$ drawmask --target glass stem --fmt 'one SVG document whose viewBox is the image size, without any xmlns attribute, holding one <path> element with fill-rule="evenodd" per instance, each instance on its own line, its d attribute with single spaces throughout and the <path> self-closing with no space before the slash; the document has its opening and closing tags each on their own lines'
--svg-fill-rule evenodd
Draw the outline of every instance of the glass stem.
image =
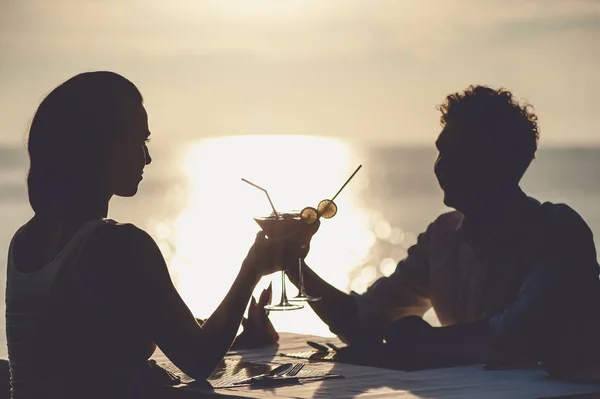
<svg viewBox="0 0 600 399">
<path fill-rule="evenodd" d="M 283 270 L 281 271 L 282 281 L 282 288 L 281 301 L 281 305 L 286 306 L 289 304 L 287 297 L 286 291 L 285 276 L 285 271 Z"/>
<path fill-rule="evenodd" d="M 303 281 L 302 261 L 302 260 L 300 257 L 298 262 L 299 266 L 299 271 L 298 269 L 299 275 L 299 286 L 300 296 L 304 297 L 305 295 L 305 289 Z"/>
</svg>

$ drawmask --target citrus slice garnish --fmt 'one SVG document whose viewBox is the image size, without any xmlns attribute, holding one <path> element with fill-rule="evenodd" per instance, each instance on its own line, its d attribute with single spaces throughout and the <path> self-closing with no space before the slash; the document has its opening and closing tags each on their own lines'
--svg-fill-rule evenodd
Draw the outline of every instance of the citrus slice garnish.
<svg viewBox="0 0 600 399">
<path fill-rule="evenodd" d="M 337 205 L 331 200 L 325 199 L 327 200 L 322 200 L 318 205 L 318 215 L 326 219 L 329 219 L 335 216 L 337 212 Z"/>
<path fill-rule="evenodd" d="M 305 224 L 310 225 L 316 222 L 318 218 L 318 213 L 316 209 L 312 207 L 306 207 L 301 211 L 300 216 L 302 220 Z"/>
</svg>

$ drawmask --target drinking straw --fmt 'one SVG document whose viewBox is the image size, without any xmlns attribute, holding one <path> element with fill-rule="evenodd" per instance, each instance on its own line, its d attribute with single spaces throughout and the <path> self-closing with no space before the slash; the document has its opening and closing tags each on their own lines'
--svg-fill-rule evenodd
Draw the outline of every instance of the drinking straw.
<svg viewBox="0 0 600 399">
<path fill-rule="evenodd" d="M 334 196 L 331 200 L 333 202 L 335 199 L 349 182 L 360 169 L 361 169 L 362 165 L 359 165 L 357 169 L 354 172 L 343 185 Z"/>
<path fill-rule="evenodd" d="M 243 178 L 241 178 L 241 180 L 259 189 L 265 193 L 274 213 L 276 217 L 279 217 L 278 213 L 275 208 L 267 191 L 267 190 Z"/>
</svg>

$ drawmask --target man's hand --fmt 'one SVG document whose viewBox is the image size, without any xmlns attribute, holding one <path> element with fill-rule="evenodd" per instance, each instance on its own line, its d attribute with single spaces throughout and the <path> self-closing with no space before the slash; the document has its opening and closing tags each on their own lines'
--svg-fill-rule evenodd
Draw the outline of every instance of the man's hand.
<svg viewBox="0 0 600 399">
<path fill-rule="evenodd" d="M 268 317 L 268 311 L 264 309 L 264 306 L 270 304 L 272 299 L 272 286 L 270 286 L 262 292 L 259 298 L 258 303 L 253 296 L 248 311 L 248 318 L 244 318 L 242 323 L 243 327 L 243 331 L 236 339 L 231 349 L 247 349 L 256 348 L 273 345 L 278 342 L 279 337 Z"/>
<path fill-rule="evenodd" d="M 384 339 L 389 346 L 397 350 L 408 351 L 413 351 L 418 350 L 422 346 L 426 347 L 433 343 L 437 336 L 436 329 L 419 316 L 409 316 L 397 320 L 384 330 Z"/>
<path fill-rule="evenodd" d="M 408 369 L 421 363 L 421 351 L 428 348 L 434 328 L 421 318 L 416 316 L 410 316 L 398 320 L 379 330 L 373 330 L 353 340 L 352 344 L 337 351 L 336 356 L 337 360 L 360 364 L 373 365 L 380 367 Z"/>
<path fill-rule="evenodd" d="M 320 220 L 318 220 L 310 225 L 305 225 L 301 226 L 299 231 L 295 235 L 294 239 L 286 240 L 283 249 L 283 257 L 282 261 L 284 271 L 297 273 L 298 269 L 298 259 L 304 260 L 310 251 L 310 243 L 313 236 L 318 230 L 320 226 Z"/>
</svg>

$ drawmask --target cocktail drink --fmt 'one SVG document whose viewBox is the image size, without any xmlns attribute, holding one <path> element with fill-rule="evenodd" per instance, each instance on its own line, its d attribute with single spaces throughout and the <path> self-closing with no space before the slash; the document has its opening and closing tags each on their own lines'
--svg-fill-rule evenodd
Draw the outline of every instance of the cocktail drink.
<svg viewBox="0 0 600 399">
<path fill-rule="evenodd" d="M 277 214 L 272 214 L 266 217 L 256 217 L 255 220 L 269 238 L 280 239 L 285 239 L 299 236 L 305 227 L 305 225 L 300 216 L 300 211 L 291 211 L 289 212 L 280 212 Z"/>
<path fill-rule="evenodd" d="M 288 300 L 286 293 L 284 262 L 284 257 L 289 255 L 283 252 L 289 248 L 302 249 L 307 247 L 316 230 L 320 218 L 331 219 L 337 212 L 337 206 L 334 201 L 343 189 L 363 165 L 359 166 L 338 191 L 331 200 L 327 199 L 320 201 L 317 208 L 308 206 L 301 211 L 294 211 L 282 213 L 276 211 L 267 190 L 243 178 L 243 181 L 264 192 L 273 210 L 271 215 L 264 217 L 256 217 L 255 220 L 267 237 L 276 241 L 275 250 L 275 261 L 281 265 L 282 291 L 280 303 L 276 305 L 266 305 L 265 310 L 290 310 L 301 309 L 305 306 L 298 304 L 291 304 Z M 306 296 L 302 274 L 302 258 L 298 257 L 299 277 L 299 294 L 291 301 L 315 301 L 321 298 Z"/>
<path fill-rule="evenodd" d="M 282 263 L 283 259 L 285 246 L 289 244 L 300 246 L 307 244 L 311 237 L 307 232 L 307 227 L 300 215 L 300 211 L 291 211 L 291 212 L 272 214 L 266 217 L 256 217 L 255 220 L 260 227 L 265 233 L 267 237 L 278 241 L 276 248 L 276 257 L 275 261 Z M 276 305 L 268 305 L 264 307 L 268 310 L 273 310 L 277 311 L 303 309 L 303 305 L 299 304 L 291 304 L 288 300 L 286 292 L 285 277 L 285 271 L 281 263 L 282 283 L 282 291 L 280 303 Z"/>
</svg>

